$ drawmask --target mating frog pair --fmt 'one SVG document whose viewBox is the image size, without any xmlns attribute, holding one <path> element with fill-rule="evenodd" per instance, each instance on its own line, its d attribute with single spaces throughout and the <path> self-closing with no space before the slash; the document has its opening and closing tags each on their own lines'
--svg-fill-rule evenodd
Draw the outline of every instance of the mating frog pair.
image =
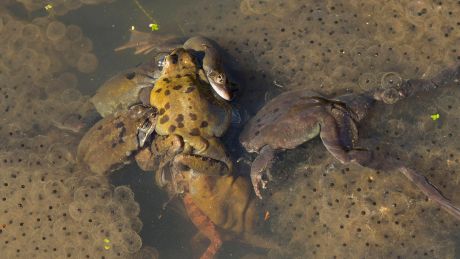
<svg viewBox="0 0 460 259">
<path fill-rule="evenodd" d="M 237 236 L 253 244 L 263 247 L 275 247 L 271 243 L 251 234 L 258 218 L 253 194 L 248 179 L 233 174 L 233 163 L 219 139 L 229 126 L 232 114 L 230 104 L 217 94 L 204 76 L 203 68 L 192 51 L 179 47 L 165 57 L 161 73 L 150 92 L 148 105 L 136 105 L 126 109 L 119 109 L 113 114 L 107 116 L 93 127 L 83 138 L 80 144 L 78 155 L 80 159 L 88 164 L 92 170 L 98 173 L 107 173 L 135 159 L 142 168 L 150 170 L 156 167 L 152 161 L 160 160 L 161 168 L 171 170 L 171 174 L 167 177 L 164 170 L 157 170 L 157 181 L 173 195 L 181 194 L 188 214 L 201 233 L 212 241 L 202 258 L 212 258 L 224 239 Z M 128 91 L 124 87 L 121 92 Z M 104 91 L 109 94 L 114 91 Z"/>
</svg>

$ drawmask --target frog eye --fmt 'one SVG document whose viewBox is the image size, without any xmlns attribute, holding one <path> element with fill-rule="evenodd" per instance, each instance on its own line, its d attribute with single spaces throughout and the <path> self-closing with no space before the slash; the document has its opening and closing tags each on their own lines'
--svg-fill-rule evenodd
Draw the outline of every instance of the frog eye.
<svg viewBox="0 0 460 259">
<path fill-rule="evenodd" d="M 220 83 L 224 83 L 225 81 L 225 76 L 222 74 L 218 74 L 217 77 L 217 81 Z"/>
<path fill-rule="evenodd" d="M 212 70 L 208 72 L 208 77 L 212 78 L 215 82 L 221 84 L 225 82 L 226 81 L 225 76 L 223 73 L 220 73 L 216 71 Z"/>
</svg>

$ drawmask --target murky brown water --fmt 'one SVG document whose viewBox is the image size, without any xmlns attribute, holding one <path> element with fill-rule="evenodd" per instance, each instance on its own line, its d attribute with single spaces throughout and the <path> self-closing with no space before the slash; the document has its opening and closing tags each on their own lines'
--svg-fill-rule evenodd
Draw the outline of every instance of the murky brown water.
<svg viewBox="0 0 460 259">
<path fill-rule="evenodd" d="M 188 258 L 192 250 L 190 242 L 196 228 L 171 205 L 164 212 L 161 205 L 167 201 L 166 194 L 155 186 L 152 174 L 142 172 L 134 165 L 124 168 L 107 179 L 95 176 L 79 167 L 75 160 L 75 150 L 82 135 L 62 126 L 68 117 L 75 114 L 85 116 L 91 108 L 87 100 L 103 82 L 118 72 L 147 60 L 148 56 L 134 56 L 132 51 L 114 52 L 114 48 L 127 41 L 131 25 L 146 32 L 151 21 L 131 0 L 105 1 L 68 1 L 63 9 L 59 1 L 22 1 L 30 11 L 11 0 L 0 3 L 0 113 L 0 158 L 0 248 L 6 258 L 102 258 L 139 258 L 140 245 L 157 248 L 161 258 Z M 310 1 L 306 0 L 170 1 L 138 1 L 160 26 L 158 33 L 171 33 L 183 37 L 199 34 L 214 39 L 226 52 L 226 60 L 234 80 L 241 85 L 241 93 L 234 102 L 245 121 L 269 99 L 286 90 L 309 89 L 328 94 L 363 91 L 386 84 L 387 72 L 394 72 L 402 79 L 429 78 L 444 68 L 453 67 L 460 59 L 460 4 L 456 1 Z M 333 159 L 317 139 L 296 149 L 280 153 L 272 173 L 274 178 L 260 203 L 260 211 L 270 211 L 269 227 L 264 231 L 283 245 L 280 250 L 265 251 L 236 242 L 225 243 L 218 258 L 392 258 L 460 258 L 459 222 L 438 208 L 397 172 L 378 172 L 355 166 L 343 166 Z M 459 107 L 460 89 L 454 85 L 414 97 L 394 105 L 377 105 L 361 128 L 362 145 L 377 152 L 386 153 L 401 160 L 424 175 L 455 203 L 460 205 L 460 176 Z M 241 126 L 235 124 L 224 139 L 235 159 L 243 153 L 235 141 Z M 44 9 L 50 2 L 58 15 L 51 17 Z M 111 186 L 128 185 L 135 194 L 125 189 L 115 189 Z M 142 251 L 146 255 L 153 254 L 152 250 Z M 439 114 L 435 121 L 430 117 Z"/>
</svg>

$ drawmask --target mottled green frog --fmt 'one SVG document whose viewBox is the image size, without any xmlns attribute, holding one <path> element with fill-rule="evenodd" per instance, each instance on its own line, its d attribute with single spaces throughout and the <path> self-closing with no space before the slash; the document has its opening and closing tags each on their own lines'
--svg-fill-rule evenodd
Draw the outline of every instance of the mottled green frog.
<svg viewBox="0 0 460 259">
<path fill-rule="evenodd" d="M 215 175 L 223 175 L 228 174 L 232 171 L 233 165 L 223 145 L 219 139 L 229 127 L 231 120 L 231 105 L 225 100 L 215 95 L 211 87 L 203 80 L 202 71 L 197 65 L 195 58 L 190 51 L 180 48 L 175 50 L 165 58 L 164 65 L 161 75 L 156 82 L 150 96 L 150 104 L 158 110 L 158 120 L 155 130 L 158 135 L 179 135 L 184 141 L 186 148 L 191 149 L 191 152 L 185 152 L 175 157 L 175 165 L 187 167 L 201 173 Z"/>
</svg>

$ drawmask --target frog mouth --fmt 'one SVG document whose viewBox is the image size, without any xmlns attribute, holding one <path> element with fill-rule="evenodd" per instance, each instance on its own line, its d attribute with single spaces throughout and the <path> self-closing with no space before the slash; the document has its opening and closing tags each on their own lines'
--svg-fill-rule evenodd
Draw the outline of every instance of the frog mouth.
<svg viewBox="0 0 460 259">
<path fill-rule="evenodd" d="M 233 97 L 232 92 L 227 88 L 226 83 L 222 83 L 222 84 L 216 82 L 210 79 L 210 83 L 213 89 L 219 96 L 227 101 L 231 101 Z"/>
</svg>

